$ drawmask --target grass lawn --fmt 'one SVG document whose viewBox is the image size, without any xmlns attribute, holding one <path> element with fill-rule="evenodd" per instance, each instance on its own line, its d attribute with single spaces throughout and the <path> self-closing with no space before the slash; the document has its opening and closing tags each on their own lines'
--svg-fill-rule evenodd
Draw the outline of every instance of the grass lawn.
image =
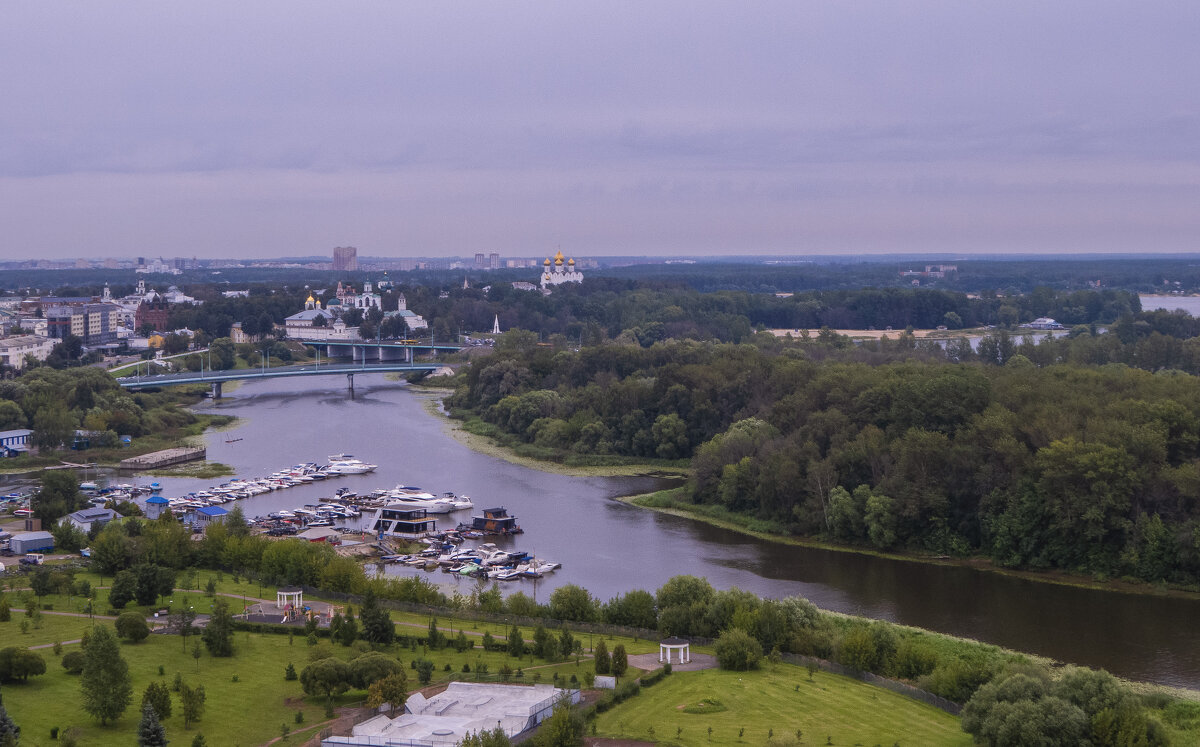
<svg viewBox="0 0 1200 747">
<path fill-rule="evenodd" d="M 50 649 L 38 650 L 47 663 L 47 674 L 31 678 L 27 683 L 4 685 L 4 704 L 22 730 L 22 745 L 52 745 L 49 735 L 52 726 L 80 728 L 80 745 L 126 745 L 134 742 L 142 693 L 149 682 L 161 679 L 169 685 L 177 671 L 190 683 L 206 686 L 207 708 L 201 722 L 184 731 L 178 698 L 173 701 L 173 715 L 164 722 L 171 742 L 186 745 L 198 731 L 213 745 L 257 745 L 279 736 L 281 724 L 287 723 L 294 732 L 288 743 L 299 743 L 298 732 L 323 720 L 324 701 L 305 697 L 298 681 L 285 681 L 282 674 L 290 661 L 300 672 L 313 656 L 333 655 L 347 660 L 357 655 L 355 650 L 323 640 L 315 647 L 308 646 L 302 633 L 291 641 L 284 635 L 239 632 L 235 636 L 235 657 L 227 659 L 211 658 L 204 649 L 198 662 L 190 653 L 199 636 L 188 639 L 186 647 L 178 636 L 153 635 L 140 644 L 121 644 L 122 654 L 129 664 L 133 682 L 134 700 L 117 723 L 102 727 L 80 707 L 79 676 L 68 675 Z M 581 683 L 593 664 L 587 655 L 551 665 L 541 659 L 515 659 L 501 651 L 483 652 L 479 647 L 460 653 L 448 648 L 429 652 L 423 647 L 392 647 L 388 652 L 409 668 L 414 659 L 427 658 L 435 663 L 433 682 L 443 682 L 451 678 L 472 679 L 480 664 L 487 664 L 488 679 L 494 681 L 505 664 L 513 670 L 515 683 L 554 683 L 556 673 L 563 686 L 574 676 Z M 86 619 L 42 614 L 42 629 L 21 634 L 18 626 L 25 615 L 15 612 L 12 622 L 0 623 L 0 636 L 7 645 L 32 645 L 79 638 L 90 622 Z M 365 692 L 352 690 L 336 699 L 339 706 L 363 700 Z M 407 669 L 411 688 L 419 687 L 414 670 Z M 450 635 L 449 621 L 439 619 L 439 630 Z M 304 724 L 294 724 L 295 711 L 304 711 Z M 502 639 L 502 626 L 493 626 L 493 634 Z M 63 646 L 64 653 L 79 649 L 76 644 Z M 463 664 L 469 665 L 471 673 L 463 673 Z M 161 663 L 165 674 L 157 674 Z M 621 640 L 609 642 L 610 648 Z"/>
<path fill-rule="evenodd" d="M 200 722 L 185 731 L 178 697 L 173 697 L 173 715 L 164 721 L 169 740 L 177 744 L 189 744 L 195 733 L 203 733 L 211 745 L 258 745 L 280 735 L 280 724 L 287 723 L 295 730 L 305 727 L 294 723 L 295 711 L 303 710 L 305 725 L 323 721 L 323 705 L 305 700 L 298 681 L 285 681 L 282 675 L 289 660 L 300 670 L 307 662 L 307 648 L 301 642 L 289 647 L 286 637 L 238 633 L 235 642 L 235 657 L 215 660 L 205 652 L 197 662 L 189 651 L 185 652 L 180 637 L 156 635 L 137 645 L 121 644 L 121 653 L 128 663 L 133 683 L 133 700 L 118 722 L 104 727 L 80 708 L 80 677 L 67 674 L 50 651 L 41 651 L 47 662 L 47 673 L 22 684 L 9 684 L 4 687 L 4 703 L 11 716 L 22 728 L 22 746 L 55 745 L 50 738 L 50 727 L 80 727 L 79 745 L 128 745 L 135 742 L 142 694 L 149 682 L 162 679 L 169 686 L 176 672 L 181 672 L 188 683 L 204 685 L 207 694 L 206 709 Z M 340 701 L 349 702 L 363 698 L 363 692 L 350 691 Z M 158 676 L 158 665 L 163 665 L 166 675 Z M 78 645 L 64 646 L 64 652 L 77 649 Z M 189 650 L 198 638 L 188 639 Z M 240 682 L 231 681 L 236 673 Z"/>
<path fill-rule="evenodd" d="M 9 622 L 0 622 L 0 647 L 14 646 L 31 647 L 39 645 L 79 639 L 84 631 L 92 626 L 88 618 L 56 615 L 43 612 L 38 627 L 31 623 L 26 633 L 21 632 L 21 621 L 28 619 L 23 612 L 13 612 Z M 47 661 L 47 667 L 57 666 L 57 659 L 50 649 L 38 651 Z"/>
<path fill-rule="evenodd" d="M 754 672 L 732 672 L 713 670 L 678 672 L 598 717 L 597 735 L 690 745 L 767 743 L 770 729 L 778 743 L 821 745 L 972 745 L 971 737 L 961 730 L 959 719 L 924 704 L 850 678 L 819 672 L 810 681 L 806 669 L 786 664 L 768 665 Z M 720 705 L 700 705 L 706 701 Z"/>
</svg>

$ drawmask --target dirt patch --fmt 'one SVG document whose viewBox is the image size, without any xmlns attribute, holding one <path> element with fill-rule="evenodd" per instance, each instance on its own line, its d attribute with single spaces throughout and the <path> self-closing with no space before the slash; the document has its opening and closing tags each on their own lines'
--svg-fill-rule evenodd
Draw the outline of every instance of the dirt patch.
<svg viewBox="0 0 1200 747">
<path fill-rule="evenodd" d="M 623 739 L 614 739 L 594 737 L 587 737 L 584 741 L 585 747 L 653 747 L 656 743 Z"/>
</svg>

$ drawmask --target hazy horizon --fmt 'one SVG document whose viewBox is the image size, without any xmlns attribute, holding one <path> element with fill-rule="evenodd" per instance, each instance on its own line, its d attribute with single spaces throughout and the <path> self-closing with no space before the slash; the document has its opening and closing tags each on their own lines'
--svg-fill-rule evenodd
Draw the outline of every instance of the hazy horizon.
<svg viewBox="0 0 1200 747">
<path fill-rule="evenodd" d="M 737 255 L 1187 253 L 1200 249 L 1200 98 L 1193 70 L 1200 8 L 1181 2 L 1144 5 L 1016 2 L 992 5 L 916 2 L 893 5 L 762 3 L 751 6 L 677 2 L 535 3 L 461 6 L 367 2 L 345 5 L 267 2 L 202 4 L 13 2 L 0 11 L 0 63 L 5 71 L 5 113 L 0 119 L 0 226 L 5 258 L 176 256 L 241 259 L 329 255 L 334 246 L 353 245 L 361 256 L 542 255 Z"/>
</svg>

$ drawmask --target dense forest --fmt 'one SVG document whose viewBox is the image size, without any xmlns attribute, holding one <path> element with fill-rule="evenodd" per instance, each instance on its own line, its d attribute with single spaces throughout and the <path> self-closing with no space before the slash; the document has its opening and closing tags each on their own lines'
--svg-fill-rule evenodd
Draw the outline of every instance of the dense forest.
<svg viewBox="0 0 1200 747">
<path fill-rule="evenodd" d="M 1005 565 L 1194 584 L 1200 579 L 1200 388 L 1192 373 L 1200 372 L 1195 320 L 1183 314 L 1125 314 L 1104 335 L 1085 328 L 1039 343 L 998 330 L 972 348 L 965 340 L 942 345 L 910 338 L 856 345 L 832 333 L 792 342 L 756 334 L 741 344 L 668 339 L 647 345 L 630 339 L 573 349 L 538 345 L 532 333 L 507 333 L 493 356 L 471 363 L 449 405 L 462 416 L 479 418 L 491 431 L 560 459 L 562 443 L 576 454 L 691 460 L 692 475 L 685 492 L 691 501 L 757 517 L 784 532 L 883 549 L 912 549 L 959 555 L 982 553 Z"/>
<path fill-rule="evenodd" d="M 180 396 L 161 392 L 128 392 L 121 388 L 109 373 L 99 368 L 86 366 L 59 370 L 44 366 L 27 370 L 16 378 L 0 380 L 0 429 L 33 428 L 33 444 L 46 451 L 71 446 L 77 429 L 89 431 L 90 446 L 95 447 L 115 447 L 120 434 L 137 438 L 154 434 L 161 437 L 168 437 L 197 422 L 197 416 L 180 405 Z"/>
</svg>

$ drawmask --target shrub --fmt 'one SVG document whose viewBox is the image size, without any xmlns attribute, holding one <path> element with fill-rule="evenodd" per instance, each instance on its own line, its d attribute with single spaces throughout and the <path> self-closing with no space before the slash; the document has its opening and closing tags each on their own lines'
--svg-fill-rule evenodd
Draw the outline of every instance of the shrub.
<svg viewBox="0 0 1200 747">
<path fill-rule="evenodd" d="M 133 643 L 139 643 L 149 636 L 149 628 L 143 616 L 137 612 L 131 611 L 122 613 L 118 618 L 115 624 L 117 634 Z"/>
<path fill-rule="evenodd" d="M 838 650 L 838 661 L 848 668 L 860 671 L 872 671 L 875 665 L 877 654 L 875 643 L 868 629 L 864 627 L 859 627 L 847 633 L 843 638 Z"/>
<path fill-rule="evenodd" d="M 85 661 L 85 654 L 80 650 L 74 650 L 67 653 L 62 657 L 61 664 L 68 674 L 81 674 Z"/>
<path fill-rule="evenodd" d="M 746 632 L 740 629 L 733 628 L 722 633 L 715 643 L 714 647 L 719 666 L 723 669 L 741 671 L 756 668 L 762 657 L 762 648 L 760 643 Z"/>
<path fill-rule="evenodd" d="M 993 677 L 994 669 L 982 660 L 964 660 L 960 659 L 940 664 L 931 673 L 920 678 L 918 683 L 921 688 L 957 703 L 964 703 L 985 683 Z"/>
<path fill-rule="evenodd" d="M 285 670 L 285 681 L 293 681 L 297 679 L 297 674 L 293 664 L 289 662 Z"/>
<path fill-rule="evenodd" d="M 905 640 L 898 647 L 895 660 L 895 672 L 899 677 L 914 680 L 933 671 L 936 667 L 938 660 L 936 651 L 929 645 L 919 641 Z"/>
</svg>

